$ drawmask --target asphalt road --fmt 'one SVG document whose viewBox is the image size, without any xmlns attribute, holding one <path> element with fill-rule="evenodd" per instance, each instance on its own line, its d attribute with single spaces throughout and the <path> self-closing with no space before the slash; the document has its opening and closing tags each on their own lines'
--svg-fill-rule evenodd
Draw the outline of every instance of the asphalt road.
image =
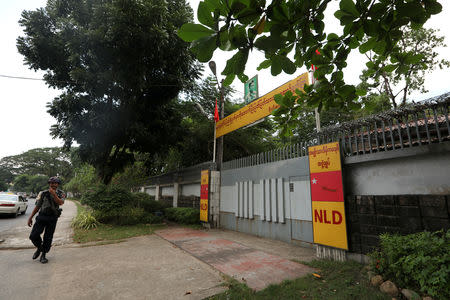
<svg viewBox="0 0 450 300">
<path fill-rule="evenodd" d="M 7 231 L 16 227 L 26 225 L 28 219 L 35 206 L 35 199 L 33 198 L 28 198 L 28 207 L 26 213 L 23 215 L 19 215 L 15 218 L 11 217 L 12 216 L 0 214 L 0 233 Z"/>
</svg>

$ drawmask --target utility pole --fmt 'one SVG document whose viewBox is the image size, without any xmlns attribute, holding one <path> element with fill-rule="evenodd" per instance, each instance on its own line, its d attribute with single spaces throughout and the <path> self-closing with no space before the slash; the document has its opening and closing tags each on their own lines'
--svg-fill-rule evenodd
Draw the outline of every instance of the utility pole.
<svg viewBox="0 0 450 300">
<path fill-rule="evenodd" d="M 216 63 L 213 61 L 208 62 L 209 68 L 210 68 L 216 79 L 219 91 L 220 96 L 219 103 L 219 110 L 220 119 L 221 121 L 224 117 L 224 98 L 223 83 L 223 79 L 219 84 L 219 81 L 217 77 L 216 68 Z M 218 139 L 217 148 L 217 169 L 221 171 L 221 168 L 223 160 L 223 136 L 222 136 Z M 214 136 L 215 141 L 216 140 L 216 136 Z"/>
</svg>

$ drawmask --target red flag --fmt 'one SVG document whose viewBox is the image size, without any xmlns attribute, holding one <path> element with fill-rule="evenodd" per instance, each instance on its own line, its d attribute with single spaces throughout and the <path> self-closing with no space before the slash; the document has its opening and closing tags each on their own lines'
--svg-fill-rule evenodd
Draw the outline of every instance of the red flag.
<svg viewBox="0 0 450 300">
<path fill-rule="evenodd" d="M 218 108 L 217 103 L 217 98 L 215 104 L 214 118 L 215 122 L 218 122 L 219 120 Z"/>
</svg>

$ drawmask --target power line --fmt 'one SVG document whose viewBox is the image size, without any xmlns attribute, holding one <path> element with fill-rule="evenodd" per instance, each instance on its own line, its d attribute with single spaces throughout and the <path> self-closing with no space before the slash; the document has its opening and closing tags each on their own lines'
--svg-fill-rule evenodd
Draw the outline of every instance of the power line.
<svg viewBox="0 0 450 300">
<path fill-rule="evenodd" d="M 16 76 L 6 75 L 0 74 L 0 77 L 15 79 L 32 80 L 44 81 L 44 79 L 40 78 L 32 78 L 28 77 Z"/>
<path fill-rule="evenodd" d="M 45 79 L 41 78 L 35 78 L 19 76 L 15 76 L 0 74 L 0 77 L 8 78 L 13 79 L 30 80 L 41 81 L 45 81 Z M 180 85 L 160 84 L 158 85 L 150 85 L 148 86 L 155 87 L 177 87 Z M 72 81 L 54 81 L 57 82 L 64 83 L 81 84 L 73 81 Z"/>
</svg>

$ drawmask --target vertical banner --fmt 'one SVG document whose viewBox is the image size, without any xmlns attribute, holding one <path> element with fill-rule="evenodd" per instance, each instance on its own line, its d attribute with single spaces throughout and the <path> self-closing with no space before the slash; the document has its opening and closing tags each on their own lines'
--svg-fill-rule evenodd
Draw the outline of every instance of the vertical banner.
<svg viewBox="0 0 450 300">
<path fill-rule="evenodd" d="M 202 170 L 201 173 L 201 181 L 200 202 L 200 221 L 204 222 L 208 222 L 208 214 L 209 202 L 208 204 L 209 196 L 209 170 Z"/>
<path fill-rule="evenodd" d="M 344 201 L 341 161 L 339 143 L 335 142 L 316 146 L 309 147 L 309 155 L 310 177 L 312 207 L 313 221 L 314 243 L 320 244 L 337 248 L 348 250 L 346 223 Z"/>
</svg>

